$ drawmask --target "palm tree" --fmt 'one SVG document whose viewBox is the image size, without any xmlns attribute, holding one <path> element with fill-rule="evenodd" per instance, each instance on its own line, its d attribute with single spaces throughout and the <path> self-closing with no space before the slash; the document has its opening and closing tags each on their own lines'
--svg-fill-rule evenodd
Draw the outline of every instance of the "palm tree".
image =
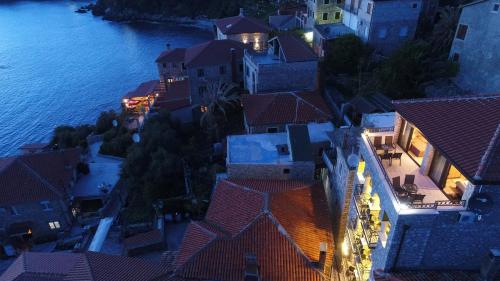
<svg viewBox="0 0 500 281">
<path fill-rule="evenodd" d="M 439 19 L 435 26 L 433 30 L 432 35 L 430 42 L 433 47 L 433 53 L 436 55 L 444 54 L 448 54 L 450 48 L 453 40 L 460 15 L 460 7 L 455 7 L 447 6 L 439 9 L 438 13 Z"/>
<path fill-rule="evenodd" d="M 240 103 L 239 88 L 235 83 L 225 83 L 221 81 L 215 83 L 208 87 L 208 94 L 205 100 L 206 107 L 204 107 L 204 111 L 200 120 L 201 126 L 206 127 L 210 131 L 215 132 L 215 137 L 217 141 L 220 140 L 221 135 L 221 131 L 227 121 L 227 111 L 228 109 L 237 107 Z"/>
</svg>

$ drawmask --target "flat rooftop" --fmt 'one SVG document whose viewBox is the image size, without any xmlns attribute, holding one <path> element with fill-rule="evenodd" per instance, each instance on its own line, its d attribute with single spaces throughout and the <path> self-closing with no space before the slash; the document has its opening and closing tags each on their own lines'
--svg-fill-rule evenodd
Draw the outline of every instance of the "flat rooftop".
<svg viewBox="0 0 500 281">
<path fill-rule="evenodd" d="M 327 40 L 334 39 L 347 34 L 354 34 L 354 31 L 345 25 L 341 23 L 334 23 L 330 24 L 327 24 L 317 25 L 316 24 L 314 28 Z"/>
<path fill-rule="evenodd" d="M 292 161 L 289 154 L 280 155 L 276 146 L 288 144 L 288 135 L 287 131 L 282 133 L 272 133 L 228 136 L 227 143 L 228 154 L 227 158 L 229 163 L 236 164 L 276 164 L 291 163 Z M 324 123 L 308 123 L 308 128 L 310 140 L 311 143 L 328 142 L 329 138 L 326 132 L 332 132 L 334 128 L 333 124 L 329 122 Z"/>
</svg>

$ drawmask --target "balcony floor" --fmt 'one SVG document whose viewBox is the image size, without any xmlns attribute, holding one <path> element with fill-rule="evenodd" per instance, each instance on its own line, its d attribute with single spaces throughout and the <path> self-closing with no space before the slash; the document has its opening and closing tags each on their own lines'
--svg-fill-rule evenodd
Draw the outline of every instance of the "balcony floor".
<svg viewBox="0 0 500 281">
<path fill-rule="evenodd" d="M 423 194 L 425 195 L 423 203 L 433 203 L 440 200 L 448 200 L 448 199 L 441 190 L 434 183 L 431 178 L 428 177 L 421 174 L 419 169 L 420 167 L 412 160 L 408 154 L 404 153 L 400 147 L 397 147 L 396 152 L 403 152 L 400 167 L 399 160 L 393 160 L 391 167 L 388 160 L 382 161 L 385 169 L 391 181 L 393 177 L 400 176 L 401 186 L 404 182 L 405 175 L 410 174 L 415 175 L 415 183 L 418 187 L 418 194 Z M 380 150 L 379 153 L 383 153 Z"/>
</svg>

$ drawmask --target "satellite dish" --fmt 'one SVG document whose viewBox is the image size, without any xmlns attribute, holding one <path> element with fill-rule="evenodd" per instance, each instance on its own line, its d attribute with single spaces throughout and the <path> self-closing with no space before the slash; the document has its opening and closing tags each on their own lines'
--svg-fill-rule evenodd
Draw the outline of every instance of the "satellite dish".
<svg viewBox="0 0 500 281">
<path fill-rule="evenodd" d="M 469 209 L 477 213 L 482 214 L 486 214 L 492 211 L 493 207 L 493 202 L 490 196 L 486 193 L 480 193 L 473 195 L 469 200 Z"/>
<path fill-rule="evenodd" d="M 141 139 L 139 134 L 138 133 L 134 133 L 132 137 L 132 139 L 135 143 L 139 143 Z"/>
<path fill-rule="evenodd" d="M 112 123 L 113 127 L 117 127 L 118 125 L 118 121 L 117 120 L 113 120 Z"/>
</svg>

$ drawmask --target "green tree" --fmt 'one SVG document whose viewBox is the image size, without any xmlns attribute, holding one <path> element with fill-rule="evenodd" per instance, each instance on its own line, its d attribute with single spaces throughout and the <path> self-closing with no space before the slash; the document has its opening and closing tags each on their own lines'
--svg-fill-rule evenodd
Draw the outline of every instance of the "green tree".
<svg viewBox="0 0 500 281">
<path fill-rule="evenodd" d="M 110 111 L 101 112 L 96 122 L 95 129 L 96 134 L 102 134 L 109 130 L 113 128 L 113 122 L 114 120 L 119 121 L 119 116 L 114 110 L 110 110 Z"/>
<path fill-rule="evenodd" d="M 434 55 L 438 56 L 443 55 L 447 56 L 451 47 L 453 41 L 457 26 L 460 16 L 460 9 L 457 7 L 445 6 L 447 7 L 441 7 L 438 12 L 439 18 L 438 22 L 435 24 L 429 41 L 432 47 L 432 51 Z"/>
<path fill-rule="evenodd" d="M 332 41 L 328 46 L 327 53 L 324 64 L 326 72 L 332 74 L 351 74 L 349 75 L 357 74 L 367 64 L 370 53 L 370 49 L 364 44 L 360 38 L 352 34 L 348 34 L 340 37 Z"/>
</svg>

